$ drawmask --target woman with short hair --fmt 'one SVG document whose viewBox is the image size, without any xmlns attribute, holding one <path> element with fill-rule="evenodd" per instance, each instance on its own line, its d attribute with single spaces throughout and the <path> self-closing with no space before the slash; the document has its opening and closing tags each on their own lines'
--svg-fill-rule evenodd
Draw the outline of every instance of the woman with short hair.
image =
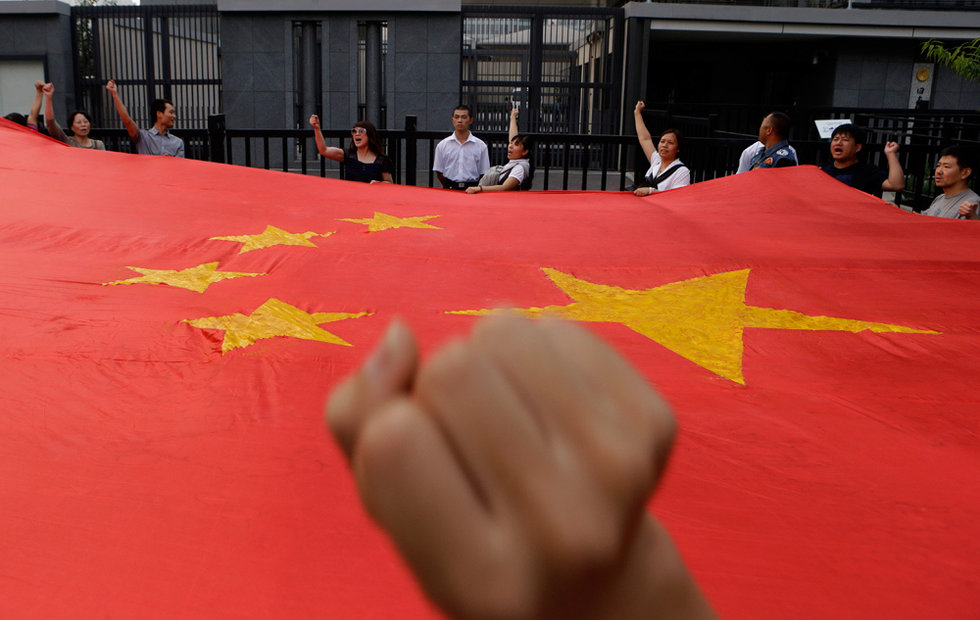
<svg viewBox="0 0 980 620">
<path fill-rule="evenodd" d="M 634 112 L 634 117 L 638 139 L 646 157 L 651 165 L 644 178 L 646 186 L 638 187 L 633 191 L 636 196 L 648 196 L 653 193 L 690 185 L 690 171 L 678 157 L 681 148 L 682 134 L 678 129 L 667 129 L 663 131 L 656 146 L 642 118 L 642 112 L 645 107 L 644 101 L 637 101 Z"/>
<path fill-rule="evenodd" d="M 53 83 L 46 83 L 42 89 L 47 98 L 45 104 L 45 119 L 48 132 L 52 137 L 73 147 L 98 150 L 107 150 L 102 140 L 95 140 L 90 137 L 92 118 L 88 112 L 80 109 L 70 113 L 68 117 L 68 126 L 72 133 L 71 137 L 67 135 L 57 122 L 53 110 L 52 98 L 55 90 Z"/>
</svg>

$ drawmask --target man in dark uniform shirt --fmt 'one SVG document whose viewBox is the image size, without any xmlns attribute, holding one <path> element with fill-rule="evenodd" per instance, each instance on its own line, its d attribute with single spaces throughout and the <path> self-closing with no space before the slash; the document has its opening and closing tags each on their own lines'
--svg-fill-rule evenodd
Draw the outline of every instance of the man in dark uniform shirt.
<svg viewBox="0 0 980 620">
<path fill-rule="evenodd" d="M 749 164 L 749 169 L 753 170 L 759 168 L 774 168 L 798 165 L 795 150 L 787 142 L 791 121 L 788 115 L 778 112 L 773 112 L 763 119 L 759 132 L 759 141 L 763 147 L 753 156 Z"/>
<path fill-rule="evenodd" d="M 830 148 L 833 161 L 820 167 L 823 171 L 845 184 L 880 198 L 883 191 L 901 191 L 905 186 L 904 173 L 897 156 L 899 145 L 895 142 L 886 143 L 884 151 L 889 167 L 887 174 L 874 166 L 858 161 L 857 156 L 864 144 L 864 132 L 857 126 L 847 123 L 837 127 L 831 136 Z"/>
</svg>

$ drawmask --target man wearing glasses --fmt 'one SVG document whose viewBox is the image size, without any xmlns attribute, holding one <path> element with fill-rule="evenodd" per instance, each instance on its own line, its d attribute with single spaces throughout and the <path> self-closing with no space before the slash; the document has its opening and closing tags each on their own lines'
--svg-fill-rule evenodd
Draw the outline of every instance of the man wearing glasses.
<svg viewBox="0 0 980 620">
<path fill-rule="evenodd" d="M 485 142 L 469 133 L 473 120 L 473 113 L 469 106 L 460 104 L 453 111 L 452 121 L 455 130 L 453 134 L 442 140 L 436 147 L 433 165 L 433 169 L 443 187 L 448 189 L 461 190 L 477 185 L 481 177 L 490 167 L 488 149 Z"/>
</svg>

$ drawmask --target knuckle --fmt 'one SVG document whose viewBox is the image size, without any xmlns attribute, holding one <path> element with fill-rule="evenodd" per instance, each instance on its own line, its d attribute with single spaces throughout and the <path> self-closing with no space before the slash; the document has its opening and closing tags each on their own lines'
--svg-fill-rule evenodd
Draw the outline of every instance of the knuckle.
<svg viewBox="0 0 980 620">
<path fill-rule="evenodd" d="M 556 515 L 551 524 L 544 529 L 541 544 L 544 557 L 551 558 L 555 570 L 559 573 L 561 580 L 574 580 L 594 572 L 600 572 L 617 562 L 621 554 L 620 520 L 615 518 L 605 510 L 588 507 L 577 506 Z"/>
<path fill-rule="evenodd" d="M 447 390 L 464 382 L 474 363 L 474 354 L 470 346 L 461 341 L 455 341 L 450 343 L 434 355 L 420 371 L 416 383 L 416 392 L 424 398 Z"/>
</svg>

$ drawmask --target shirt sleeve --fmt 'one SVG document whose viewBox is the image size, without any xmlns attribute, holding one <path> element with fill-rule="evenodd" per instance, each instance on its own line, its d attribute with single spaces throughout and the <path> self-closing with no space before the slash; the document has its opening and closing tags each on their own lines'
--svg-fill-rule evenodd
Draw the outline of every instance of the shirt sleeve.
<svg viewBox="0 0 980 620">
<path fill-rule="evenodd" d="M 439 142 L 436 147 L 435 152 L 433 163 L 433 168 L 432 168 L 434 172 L 445 173 L 445 165 L 443 151 L 443 142 Z"/>
<path fill-rule="evenodd" d="M 175 155 L 176 157 L 183 158 L 185 157 L 184 144 L 183 140 L 181 139 L 180 138 L 177 151 Z"/>
<path fill-rule="evenodd" d="M 490 166 L 488 151 L 486 144 L 482 144 L 482 149 L 480 161 L 480 168 L 477 176 L 481 176 L 489 170 Z"/>
<path fill-rule="evenodd" d="M 757 142 L 745 149 L 740 156 L 738 168 L 736 174 L 742 173 L 748 171 L 751 166 L 752 160 L 757 150 L 761 143 Z"/>
<path fill-rule="evenodd" d="M 51 136 L 59 141 L 67 143 L 67 136 L 60 126 L 54 118 L 46 119 L 46 125 L 48 132 Z"/>
<path fill-rule="evenodd" d="M 671 188 L 676 188 L 688 186 L 691 182 L 690 175 L 690 169 L 683 165 L 677 172 L 672 175 L 671 179 L 676 179 Z"/>
<path fill-rule="evenodd" d="M 523 183 L 525 176 L 524 166 L 520 164 L 516 164 L 510 172 L 508 177 L 516 179 L 519 183 Z"/>
</svg>

